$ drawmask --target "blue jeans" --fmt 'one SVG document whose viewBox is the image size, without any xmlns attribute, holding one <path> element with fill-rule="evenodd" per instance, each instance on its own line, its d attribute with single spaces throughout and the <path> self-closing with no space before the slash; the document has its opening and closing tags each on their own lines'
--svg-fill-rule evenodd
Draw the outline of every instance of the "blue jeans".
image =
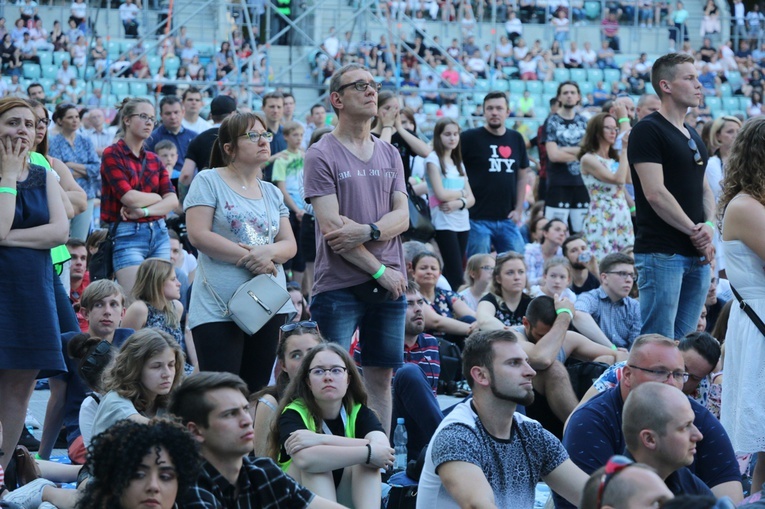
<svg viewBox="0 0 765 509">
<path fill-rule="evenodd" d="M 710 265 L 702 265 L 697 257 L 687 257 L 675 254 L 649 253 L 635 253 L 635 264 L 638 275 L 639 298 L 643 325 L 641 330 L 641 334 L 654 333 L 673 339 L 678 339 L 695 330 L 705 301 L 710 282 Z"/>
<path fill-rule="evenodd" d="M 524 243 L 519 228 L 512 219 L 498 220 L 474 220 L 470 219 L 470 231 L 467 248 L 467 257 L 477 254 L 491 253 L 492 243 L 497 253 L 501 253 L 509 251 L 514 251 L 520 253 L 524 253 Z"/>
<path fill-rule="evenodd" d="M 392 429 L 395 429 L 396 419 L 400 417 L 404 418 L 408 436 L 407 448 L 409 460 L 417 460 L 423 448 L 427 447 L 429 442 L 443 418 L 443 414 L 423 370 L 417 364 L 408 363 L 396 371 L 393 381 L 393 398 Z"/>
<path fill-rule="evenodd" d="M 146 258 L 159 258 L 170 260 L 170 247 L 168 231 L 164 218 L 156 221 L 138 223 L 122 221 L 117 225 L 114 237 L 113 263 L 115 272 L 124 268 L 140 265 Z"/>
<path fill-rule="evenodd" d="M 357 327 L 359 328 L 359 340 L 362 347 L 361 366 L 388 368 L 400 368 L 403 363 L 405 321 L 406 311 L 406 299 L 403 294 L 398 300 L 388 300 L 372 303 L 362 302 L 348 289 L 339 289 L 320 293 L 314 296 L 310 306 L 312 318 L 318 323 L 321 333 L 327 340 L 341 345 L 345 350 L 349 350 L 352 337 Z"/>
</svg>

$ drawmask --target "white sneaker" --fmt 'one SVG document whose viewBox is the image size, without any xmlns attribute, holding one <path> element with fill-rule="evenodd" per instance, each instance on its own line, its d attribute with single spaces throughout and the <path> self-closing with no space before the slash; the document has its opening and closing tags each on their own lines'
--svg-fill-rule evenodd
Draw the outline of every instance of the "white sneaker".
<svg viewBox="0 0 765 509">
<path fill-rule="evenodd" d="M 37 429 L 41 429 L 42 427 L 41 423 L 39 422 L 29 410 L 27 410 L 25 421 L 25 425 L 32 428 Z"/>
<path fill-rule="evenodd" d="M 9 493 L 5 496 L 4 500 L 15 503 L 25 509 L 37 509 L 42 503 L 42 494 L 44 487 L 48 486 L 55 487 L 55 483 L 46 479 L 39 478 Z"/>
</svg>

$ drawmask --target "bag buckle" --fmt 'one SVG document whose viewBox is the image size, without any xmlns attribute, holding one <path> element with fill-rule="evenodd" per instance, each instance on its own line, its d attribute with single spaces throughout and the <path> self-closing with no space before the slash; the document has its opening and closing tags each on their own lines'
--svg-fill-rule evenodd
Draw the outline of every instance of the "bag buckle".
<svg viewBox="0 0 765 509">
<path fill-rule="evenodd" d="M 271 309 L 260 299 L 251 291 L 248 291 L 247 294 L 265 310 L 268 315 L 272 315 L 273 313 Z"/>
</svg>

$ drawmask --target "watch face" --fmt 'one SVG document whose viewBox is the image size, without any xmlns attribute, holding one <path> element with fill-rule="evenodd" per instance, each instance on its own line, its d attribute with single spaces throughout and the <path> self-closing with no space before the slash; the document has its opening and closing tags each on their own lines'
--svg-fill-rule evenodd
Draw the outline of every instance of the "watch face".
<svg viewBox="0 0 765 509">
<path fill-rule="evenodd" d="M 370 236 L 372 240 L 378 240 L 380 237 L 381 233 L 379 229 L 374 225 L 370 223 L 371 231 Z"/>
</svg>

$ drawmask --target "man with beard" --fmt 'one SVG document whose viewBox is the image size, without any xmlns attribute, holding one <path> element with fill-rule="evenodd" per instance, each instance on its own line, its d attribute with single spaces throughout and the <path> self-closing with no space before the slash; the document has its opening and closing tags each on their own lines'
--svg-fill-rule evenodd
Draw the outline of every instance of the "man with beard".
<svg viewBox="0 0 765 509">
<path fill-rule="evenodd" d="M 556 218 L 568 223 L 572 233 L 581 232 L 589 206 L 589 194 L 582 180 L 578 155 L 581 141 L 586 131 L 587 120 L 575 111 L 581 100 L 580 88 L 574 81 L 567 81 L 560 84 L 557 90 L 559 108 L 556 114 L 550 116 L 546 122 L 545 145 L 548 159 L 547 172 L 548 189 L 546 199 L 545 216 L 551 220 Z"/>
<path fill-rule="evenodd" d="M 576 301 L 576 315 L 573 323 L 577 330 L 591 339 L 600 343 L 612 343 L 618 347 L 629 349 L 640 333 L 642 323 L 639 301 L 628 296 L 636 276 L 634 262 L 630 256 L 620 253 L 611 253 L 603 258 L 600 265 L 601 287 L 581 294 Z"/>
<path fill-rule="evenodd" d="M 466 148 L 462 151 L 464 165 L 476 202 L 470 210 L 470 230 L 467 248 L 467 256 L 492 252 L 492 247 L 497 252 L 513 251 L 523 253 L 524 245 L 519 227 L 522 218 L 527 170 L 529 165 L 525 142 L 520 133 L 506 127 L 509 109 L 507 96 L 502 92 L 490 92 L 484 97 L 483 106 L 484 126 L 464 131 L 461 136 L 461 145 Z"/>
<path fill-rule="evenodd" d="M 473 392 L 473 399 L 456 406 L 440 425 L 429 445 L 419 485 L 417 508 L 496 507 L 530 507 L 534 505 L 535 485 L 541 479 L 572 503 L 578 505 L 587 476 L 572 463 L 560 442 L 537 422 L 515 412 L 518 404 L 527 405 L 533 401 L 532 379 L 536 373 L 514 333 L 506 330 L 473 333 L 467 340 L 463 353 L 463 373 Z"/>
<path fill-rule="evenodd" d="M 572 273 L 570 289 L 577 295 L 592 290 L 596 289 L 600 286 L 600 282 L 596 275 L 591 272 L 588 267 L 592 260 L 592 255 L 582 235 L 577 234 L 568 237 L 562 245 L 562 250 L 563 256 L 569 260 L 572 269 Z M 593 266 L 597 266 L 594 262 Z"/>
</svg>

